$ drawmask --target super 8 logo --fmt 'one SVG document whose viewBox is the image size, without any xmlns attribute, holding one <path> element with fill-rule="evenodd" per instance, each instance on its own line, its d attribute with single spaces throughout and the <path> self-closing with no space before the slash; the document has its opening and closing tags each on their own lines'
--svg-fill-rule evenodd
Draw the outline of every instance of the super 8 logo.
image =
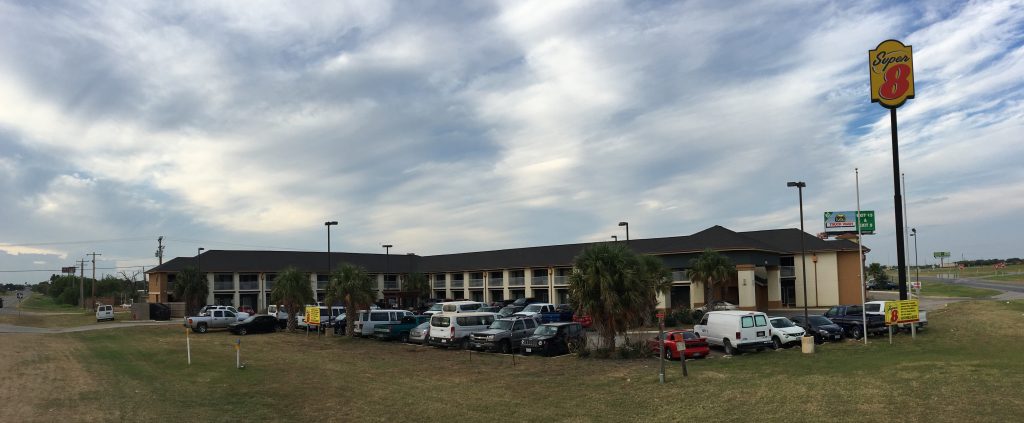
<svg viewBox="0 0 1024 423">
<path fill-rule="evenodd" d="M 912 47 L 895 40 L 886 40 L 879 44 L 877 48 L 869 51 L 869 63 L 871 87 L 871 102 L 878 102 L 888 108 L 898 108 L 908 99 L 914 98 L 914 84 Z"/>
</svg>

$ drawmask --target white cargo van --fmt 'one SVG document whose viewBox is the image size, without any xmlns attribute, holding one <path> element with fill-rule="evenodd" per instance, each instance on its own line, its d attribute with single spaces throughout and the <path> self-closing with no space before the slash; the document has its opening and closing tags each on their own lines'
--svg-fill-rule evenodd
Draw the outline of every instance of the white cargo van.
<svg viewBox="0 0 1024 423">
<path fill-rule="evenodd" d="M 481 302 L 471 301 L 455 301 L 453 302 L 448 302 L 442 303 L 441 312 L 444 313 L 460 313 L 473 312 L 484 306 L 485 304 Z"/>
<path fill-rule="evenodd" d="M 708 344 L 722 346 L 729 355 L 735 354 L 741 350 L 755 350 L 760 351 L 772 345 L 772 334 L 766 313 L 751 311 L 729 310 L 731 311 L 711 311 L 704 315 L 699 323 L 694 326 L 694 332 L 699 336 L 706 337 Z"/>
<path fill-rule="evenodd" d="M 463 349 L 467 348 L 473 332 L 486 330 L 496 318 L 496 313 L 472 312 L 465 312 L 461 313 L 442 313 L 431 316 L 428 345 L 448 347 L 454 346 Z"/>
<path fill-rule="evenodd" d="M 96 311 L 96 318 L 97 322 L 104 320 L 114 320 L 114 314 L 113 310 L 112 305 L 98 305 Z"/>
<path fill-rule="evenodd" d="M 415 315 L 413 313 L 405 310 L 360 310 L 358 319 L 354 324 L 354 333 L 359 336 L 373 336 L 375 325 L 382 324 L 400 324 L 402 317 Z"/>
</svg>

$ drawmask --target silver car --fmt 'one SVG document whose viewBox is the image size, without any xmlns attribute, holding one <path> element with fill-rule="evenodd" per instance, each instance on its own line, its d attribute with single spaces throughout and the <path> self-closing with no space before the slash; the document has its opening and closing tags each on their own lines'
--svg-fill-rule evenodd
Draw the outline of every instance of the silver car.
<svg viewBox="0 0 1024 423">
<path fill-rule="evenodd" d="M 428 321 L 423 323 L 422 323 L 411 330 L 408 338 L 408 342 L 418 344 L 425 344 L 430 331 L 430 322 Z"/>
</svg>

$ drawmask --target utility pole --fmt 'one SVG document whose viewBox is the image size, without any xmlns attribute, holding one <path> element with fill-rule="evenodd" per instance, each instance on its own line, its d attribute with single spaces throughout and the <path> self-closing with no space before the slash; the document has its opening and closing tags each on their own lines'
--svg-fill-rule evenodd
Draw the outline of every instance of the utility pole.
<svg viewBox="0 0 1024 423">
<path fill-rule="evenodd" d="M 159 265 L 162 265 L 162 263 L 164 247 L 162 243 L 164 237 L 159 235 L 158 240 L 158 248 L 156 251 L 155 255 L 158 259 L 159 263 Z"/>
<path fill-rule="evenodd" d="M 85 255 L 92 255 L 92 280 L 93 278 L 92 286 L 92 290 L 91 297 L 93 302 L 95 303 L 96 286 L 96 276 L 95 272 L 96 268 L 96 256 L 101 254 L 93 252 Z"/>
<path fill-rule="evenodd" d="M 81 306 L 85 309 L 84 298 L 84 267 L 85 259 L 79 260 L 80 276 L 79 284 L 80 296 L 79 301 Z"/>
</svg>

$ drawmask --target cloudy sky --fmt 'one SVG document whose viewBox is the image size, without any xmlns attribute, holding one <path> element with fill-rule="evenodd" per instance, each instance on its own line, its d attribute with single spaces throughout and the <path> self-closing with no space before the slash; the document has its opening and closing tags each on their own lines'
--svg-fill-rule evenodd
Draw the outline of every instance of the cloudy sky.
<svg viewBox="0 0 1024 423">
<path fill-rule="evenodd" d="M 900 160 L 905 174 L 909 223 L 919 231 L 921 262 L 931 262 L 931 251 L 950 251 L 956 258 L 1023 257 L 1019 218 L 1024 212 L 1024 7 L 1020 1 L 735 2 L 611 1 L 199 2 L 0 1 L 0 234 L 0 282 L 36 282 L 92 252 L 101 253 L 98 274 L 112 273 L 114 267 L 152 265 L 157 236 L 165 236 L 166 258 L 195 254 L 197 248 L 325 250 L 325 220 L 341 222 L 331 231 L 334 251 L 382 252 L 381 243 L 393 243 L 392 253 L 434 254 L 624 238 L 617 221 L 629 221 L 631 238 L 687 235 L 717 224 L 739 231 L 799 226 L 797 194 L 786 181 L 803 180 L 807 232 L 822 232 L 822 211 L 856 209 L 855 168 L 859 168 L 862 209 L 878 211 L 878 234 L 867 238 L 871 261 L 895 263 L 892 153 L 888 110 L 870 102 L 866 52 L 890 37 L 913 45 L 917 96 L 899 110 Z"/>
</svg>

